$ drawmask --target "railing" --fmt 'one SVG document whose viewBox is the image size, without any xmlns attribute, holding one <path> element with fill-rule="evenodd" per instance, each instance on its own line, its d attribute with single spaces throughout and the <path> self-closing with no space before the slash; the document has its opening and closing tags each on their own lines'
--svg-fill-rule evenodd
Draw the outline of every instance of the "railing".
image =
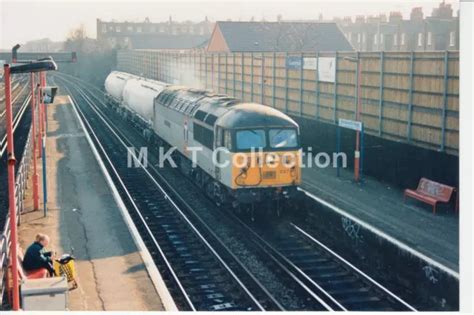
<svg viewBox="0 0 474 315">
<path fill-rule="evenodd" d="M 24 210 L 24 202 L 26 189 L 28 188 L 28 179 L 31 157 L 31 128 L 30 128 L 26 144 L 25 144 L 23 156 L 16 172 L 16 180 L 15 187 L 16 193 L 15 195 L 17 211 L 17 221 L 19 225 L 21 221 L 21 214 Z M 9 261 L 10 245 L 10 218 L 8 214 L 4 225 L 0 241 L 0 282 L 1 286 L 0 303 L 0 310 L 5 304 L 4 299 L 8 285 L 7 278 Z"/>
</svg>

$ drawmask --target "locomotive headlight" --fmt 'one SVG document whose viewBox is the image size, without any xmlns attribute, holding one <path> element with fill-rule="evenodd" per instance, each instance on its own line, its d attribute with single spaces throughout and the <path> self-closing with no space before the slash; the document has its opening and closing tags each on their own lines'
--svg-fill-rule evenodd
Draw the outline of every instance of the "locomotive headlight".
<svg viewBox="0 0 474 315">
<path fill-rule="evenodd" d="M 296 162 L 296 159 L 293 153 L 287 152 L 283 155 L 283 156 L 282 160 L 285 167 L 287 168 L 291 168 L 295 166 L 296 165 L 295 160 Z"/>
<path fill-rule="evenodd" d="M 268 153 L 265 158 L 265 162 L 267 166 L 268 167 L 273 168 L 277 167 L 279 160 L 279 156 L 273 153 Z"/>
<path fill-rule="evenodd" d="M 233 157 L 233 163 L 234 167 L 239 168 L 243 168 L 248 167 L 249 162 L 249 158 L 243 153 L 236 153 Z"/>
</svg>

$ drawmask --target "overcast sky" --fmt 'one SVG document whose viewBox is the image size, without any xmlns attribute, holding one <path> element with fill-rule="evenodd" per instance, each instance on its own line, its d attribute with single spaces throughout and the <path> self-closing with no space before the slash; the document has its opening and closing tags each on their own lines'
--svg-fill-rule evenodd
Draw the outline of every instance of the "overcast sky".
<svg viewBox="0 0 474 315">
<path fill-rule="evenodd" d="M 278 14 L 282 14 L 283 19 L 316 19 L 321 12 L 326 20 L 336 16 L 375 15 L 392 11 L 401 11 L 404 17 L 408 17 L 412 7 L 422 6 L 425 16 L 430 15 L 433 8 L 438 6 L 440 1 L 407 0 L 349 1 L 332 0 L 292 1 L 234 1 L 222 0 L 213 2 L 207 1 L 154 0 L 122 1 L 101 0 L 95 1 L 84 0 L 80 1 L 68 0 L 57 1 L 49 0 L 0 0 L 0 15 L 1 19 L 0 38 L 0 47 L 10 49 L 15 43 L 23 43 L 29 40 L 44 38 L 49 38 L 55 41 L 63 41 L 70 30 L 81 24 L 85 26 L 89 37 L 96 38 L 96 18 L 121 21 L 125 20 L 142 21 L 148 16 L 152 22 L 165 21 L 171 15 L 173 20 L 179 21 L 186 20 L 201 21 L 207 16 L 211 21 L 231 19 L 236 20 L 249 20 L 253 15 L 257 21 L 263 18 L 273 21 Z M 445 1 L 452 4 L 455 16 L 459 7 L 458 1 L 452 0 Z"/>
</svg>

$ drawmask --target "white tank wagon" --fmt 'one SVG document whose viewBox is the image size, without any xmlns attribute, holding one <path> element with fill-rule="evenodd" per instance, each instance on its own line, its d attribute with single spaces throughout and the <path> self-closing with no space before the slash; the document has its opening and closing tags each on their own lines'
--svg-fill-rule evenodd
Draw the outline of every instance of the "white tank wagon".
<svg viewBox="0 0 474 315">
<path fill-rule="evenodd" d="M 151 122 L 153 115 L 153 108 L 154 100 L 160 92 L 168 86 L 166 83 L 158 81 L 135 78 L 131 78 L 127 80 L 122 92 L 122 104 L 127 107 L 133 112 L 140 116 L 143 120 Z"/>
<path fill-rule="evenodd" d="M 131 78 L 139 78 L 128 73 L 116 71 L 112 71 L 106 78 L 104 86 L 109 98 L 113 101 L 119 104 L 122 102 L 123 90 L 125 86 L 127 81 Z"/>
</svg>

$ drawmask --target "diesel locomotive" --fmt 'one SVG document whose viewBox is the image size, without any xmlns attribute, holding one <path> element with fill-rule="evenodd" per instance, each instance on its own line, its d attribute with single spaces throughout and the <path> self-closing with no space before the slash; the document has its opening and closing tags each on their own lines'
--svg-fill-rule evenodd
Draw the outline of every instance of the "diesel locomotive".
<svg viewBox="0 0 474 315">
<path fill-rule="evenodd" d="M 174 149 L 173 155 L 177 165 L 184 174 L 190 177 L 215 201 L 219 204 L 241 205 L 274 200 L 278 201 L 296 199 L 301 194 L 297 189 L 301 182 L 301 149 L 299 135 L 299 127 L 295 121 L 277 109 L 260 104 L 242 102 L 235 98 L 205 90 L 172 85 L 163 82 L 146 79 L 126 73 L 114 71 L 110 73 L 105 82 L 108 103 L 137 125 L 151 143 Z"/>
</svg>

